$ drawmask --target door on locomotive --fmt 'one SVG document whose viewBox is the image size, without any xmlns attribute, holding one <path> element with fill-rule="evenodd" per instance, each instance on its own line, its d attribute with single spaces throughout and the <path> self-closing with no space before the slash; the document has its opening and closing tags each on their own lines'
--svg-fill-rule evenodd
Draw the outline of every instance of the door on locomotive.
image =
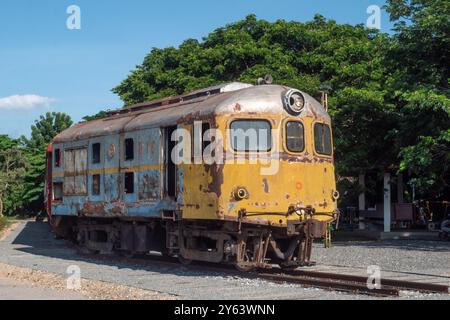
<svg viewBox="0 0 450 320">
<path fill-rule="evenodd" d="M 176 201 L 177 195 L 177 174 L 178 172 L 177 167 L 172 156 L 172 152 L 176 144 L 176 142 L 172 140 L 173 133 L 177 130 L 177 126 L 173 126 L 164 128 L 164 164 L 165 165 L 164 172 L 164 196 Z"/>
</svg>

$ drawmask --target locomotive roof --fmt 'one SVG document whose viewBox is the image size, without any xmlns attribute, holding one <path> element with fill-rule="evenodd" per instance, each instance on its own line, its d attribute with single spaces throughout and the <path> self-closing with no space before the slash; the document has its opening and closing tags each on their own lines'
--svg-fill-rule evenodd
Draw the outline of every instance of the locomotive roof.
<svg viewBox="0 0 450 320">
<path fill-rule="evenodd" d="M 54 143 L 66 142 L 85 139 L 141 129 L 174 125 L 186 119 L 200 119 L 215 114 L 234 114 L 245 113 L 262 114 L 267 113 L 288 115 L 283 106 L 283 94 L 291 88 L 279 85 L 264 85 L 254 86 L 242 83 L 229 83 L 192 92 L 183 96 L 166 98 L 143 103 L 111 112 L 107 118 L 88 121 L 79 123 L 67 129 L 55 137 Z M 311 116 L 329 122 L 330 118 L 322 105 L 308 94 L 302 92 L 305 98 L 305 108 L 300 116 Z"/>
</svg>

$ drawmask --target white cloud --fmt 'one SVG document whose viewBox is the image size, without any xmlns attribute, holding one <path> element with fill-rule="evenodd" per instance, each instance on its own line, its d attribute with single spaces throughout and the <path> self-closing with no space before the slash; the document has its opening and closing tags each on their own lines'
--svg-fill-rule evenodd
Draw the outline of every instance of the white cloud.
<svg viewBox="0 0 450 320">
<path fill-rule="evenodd" d="M 52 98 L 35 95 L 29 94 L 31 95 L 15 95 L 7 97 L 0 98 L 0 110 L 29 110 L 40 107 L 49 107 L 51 103 L 56 100 Z"/>
</svg>

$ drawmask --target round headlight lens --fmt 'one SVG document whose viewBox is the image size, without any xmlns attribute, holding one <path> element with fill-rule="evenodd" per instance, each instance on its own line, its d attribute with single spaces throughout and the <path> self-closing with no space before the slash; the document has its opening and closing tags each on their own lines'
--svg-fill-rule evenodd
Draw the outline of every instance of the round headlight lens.
<svg viewBox="0 0 450 320">
<path fill-rule="evenodd" d="M 286 93 L 285 102 L 285 106 L 288 112 L 291 113 L 298 115 L 299 114 L 303 111 L 305 104 L 305 99 L 303 95 L 300 91 L 295 90 L 291 90 Z"/>
<path fill-rule="evenodd" d="M 238 187 L 235 191 L 234 193 L 235 199 L 239 201 L 242 200 L 247 199 L 249 195 L 247 190 L 246 189 L 242 187 Z"/>
<path fill-rule="evenodd" d="M 332 196 L 334 200 L 338 200 L 340 197 L 340 193 L 338 191 L 334 191 L 332 194 Z"/>
</svg>

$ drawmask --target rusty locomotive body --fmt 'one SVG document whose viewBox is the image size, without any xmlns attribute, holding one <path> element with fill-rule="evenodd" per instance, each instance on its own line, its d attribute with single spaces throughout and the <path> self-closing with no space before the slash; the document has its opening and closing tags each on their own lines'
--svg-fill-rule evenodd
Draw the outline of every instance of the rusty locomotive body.
<svg viewBox="0 0 450 320">
<path fill-rule="evenodd" d="M 47 153 L 47 208 L 53 228 L 58 235 L 71 238 L 90 250 L 100 252 L 148 253 L 154 251 L 171 256 L 178 256 L 183 263 L 195 260 L 233 264 L 240 269 L 247 270 L 257 267 L 267 267 L 275 263 L 287 268 L 310 264 L 312 240 L 325 235 L 327 225 L 338 217 L 336 201 L 338 196 L 335 185 L 330 118 L 322 105 L 306 93 L 279 85 L 254 86 L 241 83 L 230 83 L 193 92 L 187 95 L 153 101 L 118 110 L 103 119 L 80 123 L 57 135 Z"/>
</svg>

